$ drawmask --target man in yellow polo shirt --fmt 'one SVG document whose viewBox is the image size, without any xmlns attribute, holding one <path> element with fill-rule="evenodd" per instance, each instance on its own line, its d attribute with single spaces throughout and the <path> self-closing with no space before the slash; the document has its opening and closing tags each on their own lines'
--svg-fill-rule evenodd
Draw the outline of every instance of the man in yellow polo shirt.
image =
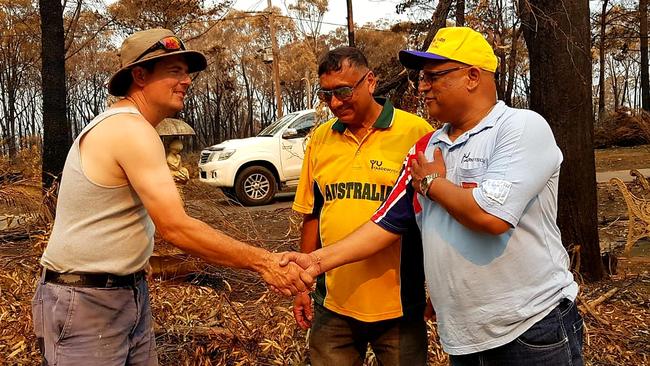
<svg viewBox="0 0 650 366">
<path fill-rule="evenodd" d="M 393 107 L 390 101 L 372 97 L 377 81 L 364 56 L 357 48 L 343 47 L 330 51 L 321 58 L 318 69 L 320 85 L 319 98 L 326 103 L 336 117 L 316 129 L 306 149 L 302 173 L 292 209 L 304 215 L 300 250 L 310 252 L 338 241 L 366 222 L 390 193 L 398 177 L 404 157 L 412 145 L 422 136 L 432 131 L 431 126 L 423 119 Z M 312 328 L 309 344 L 311 365 L 362 365 L 369 343 L 381 365 L 426 365 L 427 339 L 423 313 L 425 301 L 422 249 L 419 231 L 415 224 L 403 233 L 399 245 L 390 246 L 365 260 L 340 267 L 322 274 L 317 280 L 316 290 L 312 295 L 315 308 L 308 293 L 299 294 L 294 301 L 294 315 L 301 328 Z"/>
</svg>

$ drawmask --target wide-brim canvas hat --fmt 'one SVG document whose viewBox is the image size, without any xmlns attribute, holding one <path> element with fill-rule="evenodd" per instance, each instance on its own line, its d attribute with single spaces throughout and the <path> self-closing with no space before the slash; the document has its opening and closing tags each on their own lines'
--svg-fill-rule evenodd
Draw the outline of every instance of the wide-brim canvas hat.
<svg viewBox="0 0 650 366">
<path fill-rule="evenodd" d="M 435 61 L 457 61 L 468 65 L 475 66 L 490 72 L 495 72 L 498 64 L 498 60 L 492 48 L 485 38 L 482 34 L 468 27 L 446 27 L 439 30 L 436 34 L 427 51 L 403 50 L 399 52 L 399 59 L 401 64 L 407 68 L 417 70 L 422 69 L 426 62 Z"/>
<path fill-rule="evenodd" d="M 207 60 L 203 53 L 193 50 L 186 49 L 181 39 L 175 35 L 172 31 L 161 28 L 156 28 L 137 32 L 125 39 L 120 48 L 119 55 L 121 68 L 109 79 L 108 88 L 110 94 L 116 96 L 124 96 L 128 90 L 132 82 L 131 69 L 135 66 L 151 60 L 174 55 L 183 55 L 188 65 L 188 72 L 191 73 L 204 70 L 207 66 Z"/>
</svg>

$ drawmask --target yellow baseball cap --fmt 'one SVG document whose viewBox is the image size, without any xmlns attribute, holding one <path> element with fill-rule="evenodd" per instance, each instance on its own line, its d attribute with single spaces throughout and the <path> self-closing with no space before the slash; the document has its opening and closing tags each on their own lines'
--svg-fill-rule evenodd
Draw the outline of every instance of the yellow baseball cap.
<svg viewBox="0 0 650 366">
<path fill-rule="evenodd" d="M 422 69 L 423 65 L 428 61 L 440 61 L 451 60 L 460 62 L 468 65 L 475 66 L 490 72 L 495 72 L 498 63 L 497 58 L 491 46 L 479 32 L 467 27 L 448 27 L 439 29 L 426 52 L 411 50 L 403 50 L 399 52 L 399 59 L 402 65 L 410 69 Z"/>
</svg>

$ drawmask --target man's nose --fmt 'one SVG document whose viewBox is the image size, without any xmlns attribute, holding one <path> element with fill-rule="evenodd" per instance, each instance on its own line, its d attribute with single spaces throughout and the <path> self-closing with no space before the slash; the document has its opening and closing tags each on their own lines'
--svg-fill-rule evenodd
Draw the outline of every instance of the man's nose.
<svg viewBox="0 0 650 366">
<path fill-rule="evenodd" d="M 429 83 L 421 81 L 419 81 L 418 84 L 418 92 L 421 93 L 425 93 L 430 90 L 431 86 Z"/>
<path fill-rule="evenodd" d="M 183 84 L 190 85 L 192 81 L 190 74 L 187 72 L 183 72 L 181 76 L 180 74 L 180 82 Z"/>
<path fill-rule="evenodd" d="M 332 109 L 335 109 L 343 105 L 343 102 L 334 95 L 332 95 L 330 100 L 329 104 Z"/>
</svg>

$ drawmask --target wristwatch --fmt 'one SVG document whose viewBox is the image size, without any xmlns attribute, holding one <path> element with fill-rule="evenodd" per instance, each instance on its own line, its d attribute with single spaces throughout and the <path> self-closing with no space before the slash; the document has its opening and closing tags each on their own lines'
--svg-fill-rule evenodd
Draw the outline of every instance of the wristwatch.
<svg viewBox="0 0 650 366">
<path fill-rule="evenodd" d="M 428 191 L 430 186 L 434 180 L 440 177 L 440 174 L 436 173 L 432 173 L 427 175 L 421 179 L 420 184 L 420 188 L 421 194 L 422 194 L 427 197 L 428 197 Z"/>
</svg>

